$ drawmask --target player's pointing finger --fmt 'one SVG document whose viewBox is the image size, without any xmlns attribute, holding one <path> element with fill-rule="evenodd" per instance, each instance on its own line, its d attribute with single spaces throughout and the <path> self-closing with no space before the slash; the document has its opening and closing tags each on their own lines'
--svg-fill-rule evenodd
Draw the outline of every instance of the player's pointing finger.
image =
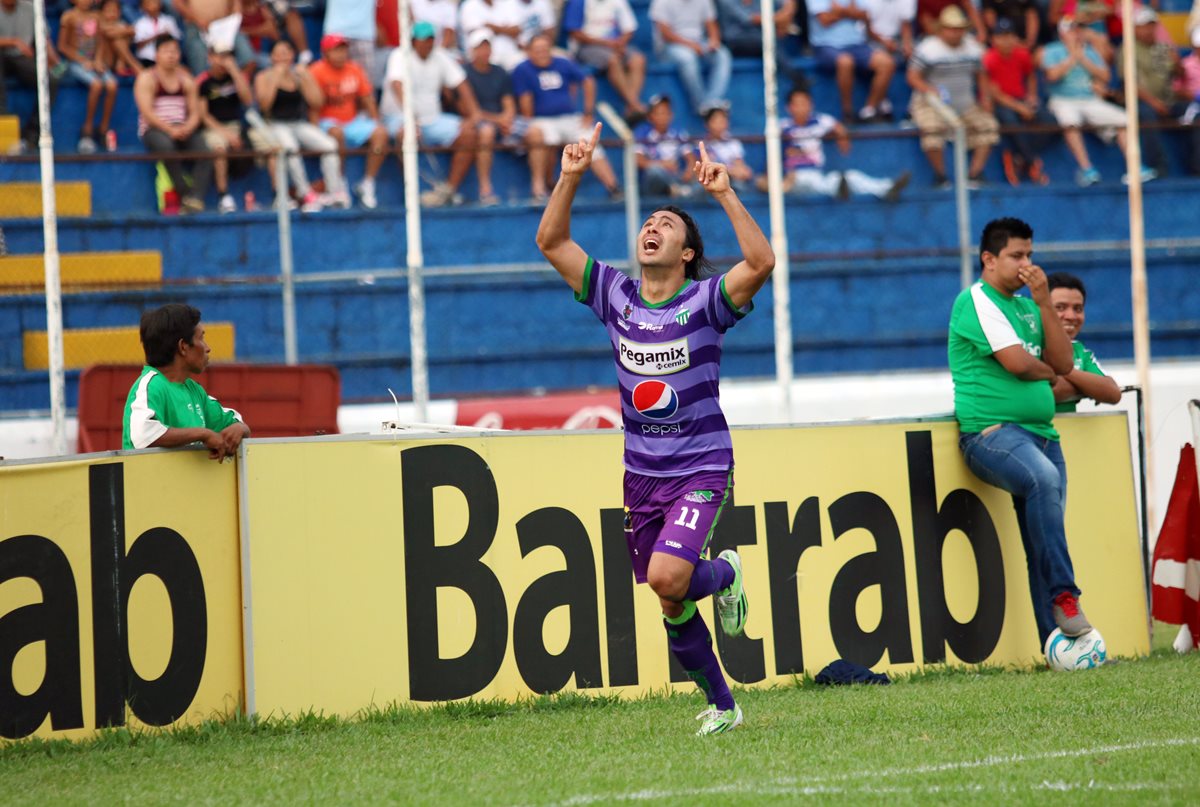
<svg viewBox="0 0 1200 807">
<path fill-rule="evenodd" d="M 598 142 L 602 128 L 602 122 L 597 122 L 594 127 L 589 146 L 591 150 L 594 150 L 598 143 Z"/>
</svg>

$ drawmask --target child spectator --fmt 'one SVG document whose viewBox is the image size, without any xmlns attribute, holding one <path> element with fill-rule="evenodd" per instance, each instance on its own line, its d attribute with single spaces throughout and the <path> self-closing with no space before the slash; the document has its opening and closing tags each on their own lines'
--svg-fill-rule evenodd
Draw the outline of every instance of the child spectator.
<svg viewBox="0 0 1200 807">
<path fill-rule="evenodd" d="M 896 200 L 912 178 L 910 172 L 904 171 L 894 179 L 876 178 L 854 169 L 826 172 L 823 138 L 833 135 L 843 156 L 849 153 L 851 144 L 845 127 L 830 115 L 823 113 L 814 113 L 811 96 L 805 88 L 793 88 L 789 93 L 787 107 L 790 117 L 780 121 L 782 139 L 785 145 L 784 158 L 784 191 L 797 194 L 815 194 L 836 197 L 845 201 L 852 194 L 870 195 L 890 202 Z"/>
<path fill-rule="evenodd" d="M 275 42 L 271 52 L 272 65 L 255 76 L 255 94 L 258 105 L 271 130 L 271 134 L 286 153 L 286 163 L 292 185 L 300 199 L 304 212 L 317 212 L 325 204 L 337 208 L 348 208 L 350 203 L 343 179 L 337 141 L 308 120 L 308 109 L 318 109 L 323 102 L 321 90 L 308 67 L 295 64 L 295 50 L 289 41 L 283 40 Z M 320 162 L 327 195 L 323 201 L 310 185 L 303 160 L 298 153 L 301 148 L 321 152 Z M 290 200 L 276 188 L 276 206 L 291 206 Z M 268 162 L 273 185 L 275 180 L 274 156 Z"/>
<path fill-rule="evenodd" d="M 102 94 L 104 99 L 99 128 L 102 141 L 109 127 L 117 91 L 116 77 L 100 61 L 102 39 L 99 14 L 94 8 L 94 0 L 73 0 L 73 6 L 61 16 L 58 49 L 66 61 L 68 75 L 77 82 L 88 88 L 86 115 L 77 145 L 78 151 L 84 155 L 97 152 L 97 142 L 93 136 L 96 111 Z"/>
<path fill-rule="evenodd" d="M 1039 103 L 1037 72 L 1029 51 L 1019 43 L 1016 28 L 1010 19 L 1002 16 L 996 23 L 993 35 L 993 46 L 984 54 L 983 64 L 994 105 L 994 113 L 999 123 L 1004 126 L 1057 125 L 1054 116 Z M 1005 175 L 1011 185 L 1017 186 L 1024 175 L 1037 184 L 1048 184 L 1048 178 L 1044 173 L 1042 160 L 1037 156 L 1054 135 L 1049 133 L 1029 132 L 1017 132 L 1002 135 L 1004 146 L 1002 159 Z"/>
<path fill-rule="evenodd" d="M 1111 142 L 1115 139 L 1123 155 L 1126 147 L 1126 121 L 1124 109 L 1099 98 L 1094 89 L 1094 83 L 1107 84 L 1111 72 L 1097 51 L 1086 42 L 1083 30 L 1067 17 L 1058 24 L 1060 40 L 1045 46 L 1039 56 L 1039 65 L 1043 71 L 1049 94 L 1049 109 L 1064 129 L 1063 136 L 1079 167 L 1076 179 L 1078 185 L 1085 187 L 1098 183 L 1101 177 L 1090 161 L 1080 128 L 1084 124 L 1105 127 L 1098 134 L 1103 142 Z M 1141 178 L 1144 183 L 1155 179 L 1158 173 L 1142 165 Z"/>
<path fill-rule="evenodd" d="M 248 81 L 230 53 L 220 54 L 210 51 L 208 58 L 210 69 L 197 78 L 201 118 L 204 126 L 205 141 L 209 150 L 219 155 L 214 160 L 214 179 L 219 199 L 217 212 L 224 214 L 236 211 L 236 203 L 228 191 L 229 160 L 224 156 L 226 152 L 244 150 L 245 144 L 242 136 L 244 113 L 254 102 Z M 249 128 L 247 136 L 256 151 L 265 151 L 270 147 L 261 133 Z"/>
<path fill-rule="evenodd" d="M 119 0 L 102 0 L 100 11 L 100 23 L 102 39 L 100 61 L 119 76 L 131 76 L 140 73 L 143 67 L 133 54 L 131 48 L 134 32 L 132 26 L 124 22 L 121 16 L 121 6 Z"/>
<path fill-rule="evenodd" d="M 162 0 L 142 0 L 141 5 L 143 13 L 134 23 L 133 46 L 137 57 L 143 66 L 149 67 L 155 65 L 156 40 L 165 33 L 178 41 L 182 39 L 182 34 L 174 17 L 169 14 L 163 13 Z"/>
<path fill-rule="evenodd" d="M 717 108 L 709 111 L 705 117 L 706 135 L 704 142 L 708 154 L 711 160 L 726 165 L 731 183 L 740 194 L 751 188 L 754 180 L 754 170 L 745 162 L 745 151 L 742 142 L 729 133 L 730 113 L 723 109 Z"/>
<path fill-rule="evenodd" d="M 142 72 L 135 81 L 134 92 L 139 114 L 139 134 L 149 151 L 170 154 L 178 152 L 207 152 L 205 140 L 197 130 L 200 125 L 200 106 L 195 81 L 181 65 L 181 49 L 179 43 L 168 35 L 161 35 L 156 43 L 156 66 Z M 190 184 L 179 159 L 164 158 L 163 163 L 177 192 L 182 196 L 181 212 L 186 214 L 204 211 L 204 198 L 212 172 L 212 163 L 206 159 L 197 159 Z"/>
<path fill-rule="evenodd" d="M 686 197 L 691 195 L 693 187 L 688 181 L 692 166 L 692 149 L 686 133 L 672 126 L 673 112 L 671 99 L 665 95 L 655 95 L 649 101 L 647 120 L 635 130 L 634 136 L 637 143 L 635 150 L 640 177 L 639 184 L 641 193 L 647 196 L 667 196 Z"/>
<path fill-rule="evenodd" d="M 313 121 L 337 140 L 340 150 L 369 146 L 363 179 L 356 189 L 361 203 L 367 209 L 377 208 L 376 179 L 386 156 L 388 135 L 377 108 L 371 83 L 364 69 L 349 58 L 349 41 L 341 34 L 325 34 L 321 41 L 323 59 L 312 65 L 310 71 L 321 91 L 324 102 L 319 108 L 309 111 Z"/>
<path fill-rule="evenodd" d="M 630 44 L 638 23 L 628 0 L 568 0 L 564 9 L 563 28 L 568 33 L 571 52 L 580 63 L 605 76 L 625 103 L 624 113 L 628 121 L 639 121 L 645 117 L 646 106 L 640 101 L 646 73 L 646 60 L 644 55 Z"/>
</svg>

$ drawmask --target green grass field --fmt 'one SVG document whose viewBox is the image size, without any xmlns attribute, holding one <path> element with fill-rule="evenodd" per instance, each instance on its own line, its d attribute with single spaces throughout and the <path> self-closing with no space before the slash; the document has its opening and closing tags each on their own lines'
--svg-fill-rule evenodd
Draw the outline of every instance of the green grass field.
<svg viewBox="0 0 1200 807">
<path fill-rule="evenodd" d="M 820 687 L 811 683 L 738 693 L 748 724 L 731 734 L 701 739 L 692 735 L 702 703 L 697 695 L 624 700 L 564 695 L 517 704 L 465 703 L 424 710 L 404 708 L 374 712 L 352 722 L 312 717 L 259 723 L 242 719 L 156 734 L 115 731 L 85 744 L 22 742 L 0 750 L 0 775 L 6 804 L 106 803 L 111 801 L 204 803 L 599 804 L 638 802 L 669 804 L 759 804 L 799 802 L 984 803 L 1044 804 L 1048 799 L 1096 799 L 1103 804 L 1197 804 L 1200 792 L 1200 653 L 1181 656 L 1160 648 L 1150 657 L 1079 673 L 932 670 L 900 680 L 890 687 Z"/>
</svg>

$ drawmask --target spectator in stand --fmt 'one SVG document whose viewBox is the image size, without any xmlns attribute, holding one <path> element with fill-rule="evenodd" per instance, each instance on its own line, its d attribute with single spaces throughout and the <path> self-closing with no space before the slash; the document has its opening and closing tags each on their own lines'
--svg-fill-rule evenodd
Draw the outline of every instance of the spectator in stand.
<svg viewBox="0 0 1200 807">
<path fill-rule="evenodd" d="M 1191 36 L 1193 51 L 1180 61 L 1180 69 L 1173 86 L 1177 97 L 1181 102 L 1187 104 L 1183 114 L 1180 118 L 1180 122 L 1189 125 L 1194 125 L 1200 115 L 1200 27 Z M 1196 8 L 1200 8 L 1200 0 L 1198 0 Z"/>
<path fill-rule="evenodd" d="M 526 135 L 531 173 L 531 192 L 535 201 L 541 202 L 548 198 L 546 189 L 552 178 L 555 146 L 576 142 L 590 134 L 593 128 L 596 96 L 595 80 L 572 61 L 552 54 L 551 41 L 547 35 L 536 35 L 530 43 L 528 50 L 529 58 L 513 71 L 512 81 L 520 115 L 529 119 L 529 128 Z M 592 170 L 613 199 L 621 198 L 620 186 L 602 148 L 598 145 L 593 153 Z"/>
<path fill-rule="evenodd" d="M 261 0 L 242 0 L 242 16 L 240 31 L 248 38 L 255 57 L 255 62 L 259 68 L 269 66 L 270 62 L 269 54 L 263 51 L 265 45 L 281 39 L 279 28 L 274 16 Z"/>
<path fill-rule="evenodd" d="M 421 195 L 421 204 L 432 207 L 463 203 L 459 188 L 476 157 L 477 132 L 475 99 L 463 69 L 449 53 L 435 46 L 436 30 L 430 22 L 419 22 L 412 27 L 412 56 L 408 64 L 410 83 L 413 93 L 412 106 L 418 127 L 419 141 L 426 146 L 450 146 L 452 153 L 448 178 Z M 396 48 L 388 59 L 381 109 L 389 135 L 394 136 L 399 145 L 402 141 L 401 129 L 405 124 L 402 105 L 403 87 L 401 77 L 404 66 L 404 52 Z M 461 116 L 443 111 L 441 100 L 444 92 L 455 96 Z"/>
<path fill-rule="evenodd" d="M 473 32 L 467 41 L 472 59 L 465 67 L 468 82 L 473 92 L 478 110 L 477 124 L 478 150 L 476 157 L 476 169 L 481 207 L 496 206 L 500 201 L 493 188 L 491 177 L 495 143 L 499 142 L 511 145 L 519 143 L 527 127 L 527 121 L 516 117 L 516 103 L 511 78 L 507 72 L 491 62 L 491 32 L 484 28 Z"/>
<path fill-rule="evenodd" d="M 1121 40 L 1122 27 L 1117 0 L 1051 0 L 1047 13 L 1047 19 L 1053 25 L 1058 26 L 1064 19 L 1072 22 L 1080 28 L 1085 44 L 1091 45 L 1107 65 L 1111 64 L 1114 52 L 1112 42 Z"/>
<path fill-rule="evenodd" d="M 729 133 L 730 114 L 727 110 L 716 108 L 709 111 L 705 119 L 706 133 L 704 141 L 710 160 L 726 165 L 731 183 L 739 194 L 750 190 L 753 186 L 754 172 L 745 159 L 745 150 L 741 141 Z"/>
<path fill-rule="evenodd" d="M 457 34 L 459 25 L 459 8 L 455 0 L 411 0 L 410 7 L 414 22 L 428 22 L 434 25 L 437 35 L 435 39 L 439 46 L 452 53 L 458 51 L 460 47 Z M 380 0 L 377 27 L 388 30 L 387 46 L 394 47 L 399 46 L 399 31 L 397 11 L 397 0 Z"/>
<path fill-rule="evenodd" d="M 976 39 L 981 45 L 987 41 L 987 31 L 983 19 L 973 0 L 917 0 L 917 15 L 918 27 L 921 37 L 930 36 L 935 36 L 940 28 L 939 20 L 942 13 L 948 7 L 957 7 L 969 21 Z"/>
<path fill-rule="evenodd" d="M 896 61 L 884 50 L 873 49 L 868 42 L 868 13 L 864 5 L 857 5 L 857 0 L 808 0 L 809 34 L 818 66 L 826 70 L 834 70 L 841 101 L 843 121 L 855 121 L 853 91 L 856 72 L 873 75 L 865 104 L 857 113 L 857 120 L 864 123 L 874 122 L 891 116 L 893 111 L 886 94 L 896 69 Z"/>
<path fill-rule="evenodd" d="M 1122 393 L 1115 380 L 1107 376 L 1093 352 L 1077 339 L 1085 322 L 1086 290 L 1082 281 L 1077 277 L 1065 272 L 1056 272 L 1047 276 L 1047 285 L 1050 291 L 1050 300 L 1067 336 L 1071 339 L 1073 352 L 1073 369 L 1065 375 L 1056 376 L 1052 384 L 1056 413 L 1075 412 L 1078 399 L 1090 398 L 1100 403 L 1116 404 L 1120 402 Z"/>
<path fill-rule="evenodd" d="M 1180 62 L 1174 45 L 1157 42 L 1158 14 L 1149 6 L 1140 6 L 1134 13 L 1134 46 L 1140 119 L 1145 122 L 1174 122 L 1185 114 L 1188 101 L 1178 97 L 1173 86 L 1173 78 L 1181 74 Z M 1168 162 L 1162 132 L 1156 128 L 1142 127 L 1141 132 L 1142 160 L 1161 176 L 1168 173 Z M 1188 173 L 1200 174 L 1200 127 L 1194 125 L 1178 135 L 1185 145 L 1184 151 Z M 1116 61 L 1120 78 L 1125 80 L 1123 46 L 1118 51 Z"/>
<path fill-rule="evenodd" d="M 639 175 L 639 185 L 641 194 L 652 197 L 672 196 L 677 197 L 691 196 L 693 187 L 688 181 L 694 160 L 693 151 L 686 133 L 673 126 L 673 111 L 671 99 L 665 95 L 656 95 L 650 98 L 647 119 L 634 132 L 636 143 L 635 151 Z"/>
<path fill-rule="evenodd" d="M 377 208 L 376 179 L 386 156 L 388 135 L 377 108 L 371 83 L 364 69 L 349 58 L 349 42 L 341 34 L 325 34 L 321 41 L 322 59 L 308 68 L 321 91 L 324 103 L 318 108 L 310 109 L 310 118 L 338 141 L 339 150 L 368 146 L 363 179 L 355 189 L 364 208 L 373 209 Z"/>
<path fill-rule="evenodd" d="M 102 38 L 99 13 L 94 9 L 94 0 L 73 0 L 73 7 L 64 13 L 60 20 L 58 50 L 66 61 L 68 76 L 88 88 L 86 111 L 77 146 L 78 151 L 84 155 L 97 152 L 97 140 L 93 137 L 96 112 L 102 94 L 104 98 L 99 127 L 101 143 L 110 125 L 117 92 L 116 76 L 104 66 L 102 59 Z"/>
<path fill-rule="evenodd" d="M 717 0 L 718 16 L 722 42 L 734 56 L 762 58 L 762 42 L 760 4 L 757 0 Z M 775 12 L 772 17 L 779 46 L 776 51 L 777 73 L 793 85 L 808 86 L 808 77 L 788 61 L 783 46 L 796 12 L 796 0 L 773 0 Z"/>
<path fill-rule="evenodd" d="M 518 0 L 464 0 L 459 8 L 459 20 L 463 36 L 469 38 L 474 31 L 485 28 L 491 32 L 492 62 L 511 72 L 525 57 L 518 42 L 522 24 L 525 18 L 523 9 Z"/>
<path fill-rule="evenodd" d="M 1037 48 L 1040 35 L 1040 19 L 1036 0 L 983 0 L 983 19 L 988 31 L 995 35 L 998 23 L 1002 20 L 1007 20 L 1020 45 L 1030 54 Z"/>
<path fill-rule="evenodd" d="M 516 0 L 521 15 L 520 32 L 518 36 L 518 44 L 523 48 L 527 48 L 533 37 L 539 34 L 546 34 L 552 43 L 556 40 L 558 18 L 549 0 Z"/>
<path fill-rule="evenodd" d="M 314 56 L 309 47 L 307 34 L 299 8 L 312 6 L 310 0 L 254 0 L 263 11 L 268 24 L 275 30 L 276 35 L 268 37 L 273 43 L 281 38 L 278 32 L 282 31 L 291 43 L 295 51 L 299 54 L 297 58 L 299 64 L 306 65 L 313 61 Z M 243 0 L 244 14 L 242 30 L 247 30 L 245 17 L 248 13 L 249 3 Z M 261 66 L 270 67 L 269 61 Z M 256 45 L 254 49 L 259 50 L 262 45 Z"/>
<path fill-rule="evenodd" d="M 34 54 L 35 13 L 32 3 L 27 0 L 0 0 L 0 113 L 7 113 L 6 77 L 13 76 L 22 87 L 37 88 L 37 76 Z M 38 108 L 36 104 L 21 129 L 21 141 L 12 147 L 13 152 L 36 149 L 40 129 Z M 60 72 L 52 71 L 49 77 L 49 95 L 52 104 L 57 92 Z M 58 62 L 57 54 L 47 40 L 47 56 L 52 65 Z"/>
<path fill-rule="evenodd" d="M 184 21 L 184 50 L 188 67 L 197 75 L 207 68 L 209 26 L 215 21 L 225 19 L 236 13 L 240 13 L 240 0 L 170 0 L 173 11 Z M 239 31 L 235 36 L 233 49 L 238 65 L 244 69 L 254 61 L 254 53 L 247 37 Z"/>
<path fill-rule="evenodd" d="M 983 51 L 978 42 L 966 36 L 968 19 L 958 6 L 950 5 L 942 10 L 936 34 L 923 39 L 916 48 L 906 76 L 912 89 L 911 114 L 921 133 L 921 147 L 933 168 L 935 188 L 950 188 L 945 167 L 945 143 L 952 134 L 952 127 L 938 110 L 939 101 L 947 106 L 961 119 L 967 130 L 967 146 L 972 152 L 969 170 L 969 187 L 978 187 L 983 181 L 982 175 L 990 150 L 999 140 L 997 121 L 992 111 L 993 103 L 987 75 L 982 70 Z"/>
<path fill-rule="evenodd" d="M 911 59 L 914 45 L 913 31 L 918 0 L 867 0 L 868 26 L 870 40 L 884 49 L 899 62 Z"/>
<path fill-rule="evenodd" d="M 149 151 L 169 155 L 179 152 L 207 152 L 205 140 L 199 130 L 201 115 L 197 86 L 191 75 L 180 65 L 181 49 L 176 39 L 164 34 L 156 42 L 156 66 L 142 72 L 135 81 L 134 94 L 139 113 L 139 134 Z M 163 163 L 176 190 L 181 195 L 181 213 L 203 212 L 205 206 L 204 199 L 212 173 L 212 162 L 206 158 L 196 160 L 190 183 L 178 158 L 164 157 Z"/>
<path fill-rule="evenodd" d="M 131 48 L 133 37 L 133 27 L 124 21 L 121 16 L 121 8 L 119 0 L 101 0 L 100 12 L 101 47 L 98 58 L 104 67 L 119 76 L 132 76 L 140 73 L 143 67 L 133 54 Z"/>
<path fill-rule="evenodd" d="M 649 17 L 655 26 L 655 42 L 660 56 L 675 65 L 693 108 L 702 116 L 711 108 L 727 105 L 726 96 L 732 72 L 732 54 L 722 43 L 714 0 L 650 0 Z M 708 70 L 707 84 L 703 81 L 702 69 Z"/>
<path fill-rule="evenodd" d="M 171 14 L 164 13 L 162 0 L 141 0 L 142 15 L 137 18 L 134 24 L 133 46 L 137 57 L 143 66 L 150 67 L 155 64 L 156 40 L 163 35 L 168 35 L 177 40 L 182 40 L 183 36 L 175 19 Z"/>
<path fill-rule="evenodd" d="M 324 35 L 337 34 L 347 42 L 348 60 L 361 67 L 373 87 L 379 86 L 385 66 L 376 57 L 376 44 L 375 9 L 369 0 L 327 0 L 322 31 Z"/>
<path fill-rule="evenodd" d="M 984 54 L 983 64 L 994 105 L 994 113 L 1001 126 L 1055 126 L 1057 122 L 1052 114 L 1040 104 L 1037 73 L 1030 51 L 1020 44 L 1014 23 L 1008 17 L 1001 17 L 996 22 L 993 34 L 993 46 Z M 1004 146 L 1002 161 L 1006 177 L 1012 186 L 1019 185 L 1021 176 L 1026 176 L 1036 184 L 1049 184 L 1039 154 L 1054 136 L 1050 133 L 1015 132 L 1002 135 Z"/>
<path fill-rule="evenodd" d="M 1126 147 L 1126 121 L 1124 109 L 1097 97 L 1093 84 L 1107 85 L 1111 72 L 1096 50 L 1086 42 L 1082 29 L 1067 17 L 1058 24 L 1060 40 L 1045 46 L 1037 57 L 1049 92 L 1048 107 L 1064 130 L 1063 137 L 1079 167 L 1076 182 L 1085 187 L 1098 183 L 1101 177 L 1090 161 L 1080 128 L 1084 124 L 1105 127 L 1098 134 L 1103 142 L 1111 142 L 1114 138 L 1123 154 Z M 1140 170 L 1143 183 L 1158 177 L 1154 170 L 1143 165 Z"/>
<path fill-rule="evenodd" d="M 317 212 L 325 205 L 337 208 L 348 208 L 350 203 L 342 174 L 337 140 L 309 121 L 309 110 L 322 108 L 324 100 L 320 87 L 308 68 L 295 62 L 295 49 L 287 40 L 275 42 L 271 52 L 272 66 L 258 72 L 255 78 L 255 93 L 258 106 L 269 125 L 271 135 L 287 154 L 286 163 L 291 183 L 300 199 L 304 212 Z M 327 195 L 322 200 L 310 185 L 303 160 L 298 153 L 301 149 L 321 152 L 320 162 Z M 290 200 L 276 189 L 276 206 L 291 206 Z M 275 180 L 273 155 L 269 161 L 272 184 Z"/>
<path fill-rule="evenodd" d="M 831 135 L 837 140 L 839 151 L 844 155 L 849 153 L 851 145 L 846 128 L 829 114 L 815 113 L 809 91 L 803 88 L 794 88 L 789 92 L 787 108 L 790 117 L 780 121 L 782 139 L 784 143 L 784 191 L 800 195 L 815 194 L 847 199 L 853 194 L 871 195 L 889 202 L 896 201 L 911 179 L 910 171 L 903 172 L 893 179 L 873 177 L 855 169 L 828 172 L 824 170 L 826 161 L 823 143 L 824 138 Z"/>
<path fill-rule="evenodd" d="M 210 51 L 208 55 L 209 69 L 197 78 L 199 104 L 204 137 L 208 150 L 218 155 L 213 161 L 215 184 L 218 196 L 218 212 L 224 214 L 237 211 L 237 205 L 228 190 L 229 159 L 225 156 L 228 151 L 239 151 L 245 148 L 243 137 L 243 120 L 245 112 L 254 102 L 250 85 L 244 74 L 238 68 L 231 53 L 220 54 Z M 270 146 L 261 133 L 253 129 L 247 129 L 247 137 L 255 151 L 266 151 Z"/>
<path fill-rule="evenodd" d="M 644 55 L 630 44 L 637 27 L 637 21 L 628 0 L 568 0 L 564 9 L 563 28 L 568 34 L 571 53 L 578 62 L 607 77 L 610 83 L 624 101 L 624 113 L 627 120 L 637 122 L 645 117 L 646 107 L 641 98 L 646 72 L 646 60 Z"/>
</svg>

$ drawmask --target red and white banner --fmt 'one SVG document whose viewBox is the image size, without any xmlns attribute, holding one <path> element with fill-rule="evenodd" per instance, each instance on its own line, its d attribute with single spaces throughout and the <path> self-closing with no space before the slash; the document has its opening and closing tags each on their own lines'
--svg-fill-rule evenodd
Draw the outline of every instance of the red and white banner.
<svg viewBox="0 0 1200 807">
<path fill-rule="evenodd" d="M 1200 489 L 1198 485 L 1195 451 L 1190 443 L 1182 448 L 1175 481 L 1162 527 L 1155 547 L 1152 577 L 1152 612 L 1155 619 L 1171 624 L 1186 625 L 1191 632 L 1192 648 L 1200 648 Z"/>
<path fill-rule="evenodd" d="M 540 429 L 592 429 L 619 428 L 622 424 L 619 393 L 614 389 L 593 392 L 573 393 L 555 393 L 542 396 L 517 396 L 502 398 L 460 399 L 457 403 L 456 425 L 493 429 L 521 430 Z"/>
</svg>

